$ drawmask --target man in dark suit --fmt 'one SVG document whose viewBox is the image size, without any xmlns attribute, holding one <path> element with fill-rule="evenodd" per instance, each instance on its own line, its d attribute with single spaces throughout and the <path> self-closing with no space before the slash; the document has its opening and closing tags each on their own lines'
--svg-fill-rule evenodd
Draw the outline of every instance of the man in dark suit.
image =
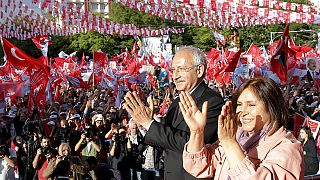
<svg viewBox="0 0 320 180">
<path fill-rule="evenodd" d="M 319 72 L 318 63 L 316 58 L 308 58 L 306 59 L 307 69 L 307 79 L 310 83 L 310 81 L 314 81 L 318 76 L 319 78 Z"/>
<path fill-rule="evenodd" d="M 189 133 L 189 129 L 179 109 L 179 98 L 176 98 L 172 103 L 168 110 L 165 120 L 165 124 L 159 123 L 153 120 L 153 103 L 150 97 L 148 99 L 149 107 L 145 106 L 138 97 L 136 93 L 128 92 L 125 97 L 126 102 L 124 107 L 128 111 L 135 122 L 142 125 L 147 131 L 144 141 L 147 144 L 164 148 L 165 152 L 164 166 L 165 180 L 173 180 L 196 179 L 185 171 L 182 164 L 182 154 L 185 143 L 188 141 Z M 203 102 L 208 101 L 208 120 L 204 131 L 205 137 L 205 143 L 214 143 L 217 139 L 217 121 L 223 104 L 223 100 L 219 93 L 211 89 L 205 84 L 204 80 L 206 72 L 206 59 L 202 52 L 197 49 L 198 48 L 188 46 L 181 48 L 176 54 L 172 62 L 172 76 L 178 92 L 184 91 L 189 92 L 196 101 L 197 107 L 201 110 Z"/>
</svg>

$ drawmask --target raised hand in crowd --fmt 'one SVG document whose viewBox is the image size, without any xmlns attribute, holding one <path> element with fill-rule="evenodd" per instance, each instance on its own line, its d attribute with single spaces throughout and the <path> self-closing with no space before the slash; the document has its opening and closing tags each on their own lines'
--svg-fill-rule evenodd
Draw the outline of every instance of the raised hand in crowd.
<svg viewBox="0 0 320 180">
<path fill-rule="evenodd" d="M 188 147 L 188 151 L 191 152 L 199 152 L 204 145 L 203 136 L 204 129 L 206 125 L 207 119 L 207 109 L 208 103 L 207 101 L 203 103 L 202 108 L 202 112 L 200 111 L 191 96 L 187 91 L 187 93 L 182 91 L 179 95 L 180 99 L 179 106 L 186 122 L 190 130 L 190 137 L 189 142 L 195 146 Z"/>
<path fill-rule="evenodd" d="M 116 124 L 112 123 L 111 126 L 111 128 L 107 134 L 106 132 L 105 138 L 107 139 L 111 139 L 113 134 L 114 134 L 118 133 L 118 129 Z"/>
<path fill-rule="evenodd" d="M 153 99 L 152 101 L 152 96 L 149 96 L 147 100 L 147 102 L 149 105 L 150 106 L 146 106 L 141 100 L 136 93 L 137 92 L 128 92 L 125 97 L 125 99 L 126 103 L 125 103 L 124 107 L 128 112 L 131 116 L 134 121 L 138 124 L 143 125 L 141 126 L 145 127 L 151 122 L 152 122 L 154 110 Z"/>
<path fill-rule="evenodd" d="M 319 106 L 318 108 L 314 108 L 314 110 L 311 115 L 311 117 L 313 117 L 319 115 L 320 111 L 320 110 Z"/>
<path fill-rule="evenodd" d="M 86 108 L 91 108 L 92 106 L 92 97 L 88 97 L 86 103 Z"/>
<path fill-rule="evenodd" d="M 97 103 L 98 97 L 99 96 L 94 96 L 94 99 L 93 97 L 91 107 L 94 108 L 95 106 L 96 101 Z"/>
</svg>

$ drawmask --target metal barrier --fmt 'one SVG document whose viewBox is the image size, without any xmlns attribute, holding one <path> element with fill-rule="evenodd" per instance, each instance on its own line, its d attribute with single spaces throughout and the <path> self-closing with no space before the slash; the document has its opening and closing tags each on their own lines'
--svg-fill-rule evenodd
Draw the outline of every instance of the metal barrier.
<svg viewBox="0 0 320 180">
<path fill-rule="evenodd" d="M 320 180 L 320 174 L 314 174 L 316 175 L 312 175 L 304 176 L 304 178 L 306 180 Z"/>
</svg>

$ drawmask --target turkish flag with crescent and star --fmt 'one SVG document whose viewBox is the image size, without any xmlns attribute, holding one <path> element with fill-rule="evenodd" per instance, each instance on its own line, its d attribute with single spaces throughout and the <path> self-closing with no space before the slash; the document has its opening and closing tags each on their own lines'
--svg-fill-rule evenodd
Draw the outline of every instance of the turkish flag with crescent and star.
<svg viewBox="0 0 320 180">
<path fill-rule="evenodd" d="M 40 61 L 38 61 L 32 57 L 31 57 L 24 52 L 20 49 L 15 46 L 6 39 L 2 37 L 1 38 L 1 42 L 3 47 L 4 53 L 7 59 L 13 66 L 26 67 L 30 67 L 30 66 L 34 69 L 41 70 L 39 69 L 44 69 L 46 74 L 49 75 L 50 73 L 49 69 L 48 67 L 43 65 Z"/>
</svg>

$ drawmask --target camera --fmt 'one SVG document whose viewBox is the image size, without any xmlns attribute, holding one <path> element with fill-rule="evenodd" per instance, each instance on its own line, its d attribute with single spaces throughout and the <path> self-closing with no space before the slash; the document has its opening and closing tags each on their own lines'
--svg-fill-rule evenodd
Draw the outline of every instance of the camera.
<svg viewBox="0 0 320 180">
<path fill-rule="evenodd" d="M 115 135 L 114 133 L 114 141 L 117 142 L 121 142 L 121 138 L 120 134 L 116 133 Z"/>
<path fill-rule="evenodd" d="M 23 127 L 23 134 L 28 135 L 32 135 L 35 131 L 36 129 L 39 124 L 40 123 L 36 121 L 32 121 L 28 118 L 26 121 L 25 125 Z"/>
<path fill-rule="evenodd" d="M 145 163 L 146 158 L 143 154 L 139 154 L 136 159 L 136 164 L 140 165 Z"/>
<path fill-rule="evenodd" d="M 67 156 L 62 156 L 61 159 L 64 160 L 69 161 L 69 157 Z"/>
<path fill-rule="evenodd" d="M 91 126 L 89 125 L 85 125 L 84 129 L 80 132 L 86 136 L 86 138 L 92 138 L 93 136 L 93 131 Z"/>
<path fill-rule="evenodd" d="M 114 134 L 115 135 L 114 140 L 116 142 L 123 142 L 125 139 L 126 132 L 123 132 Z"/>
<path fill-rule="evenodd" d="M 91 138 L 92 136 L 92 132 L 91 131 L 87 131 L 85 134 L 86 138 Z"/>
<path fill-rule="evenodd" d="M 50 152 L 49 148 L 41 148 L 41 154 L 45 156 L 49 154 Z"/>
</svg>

